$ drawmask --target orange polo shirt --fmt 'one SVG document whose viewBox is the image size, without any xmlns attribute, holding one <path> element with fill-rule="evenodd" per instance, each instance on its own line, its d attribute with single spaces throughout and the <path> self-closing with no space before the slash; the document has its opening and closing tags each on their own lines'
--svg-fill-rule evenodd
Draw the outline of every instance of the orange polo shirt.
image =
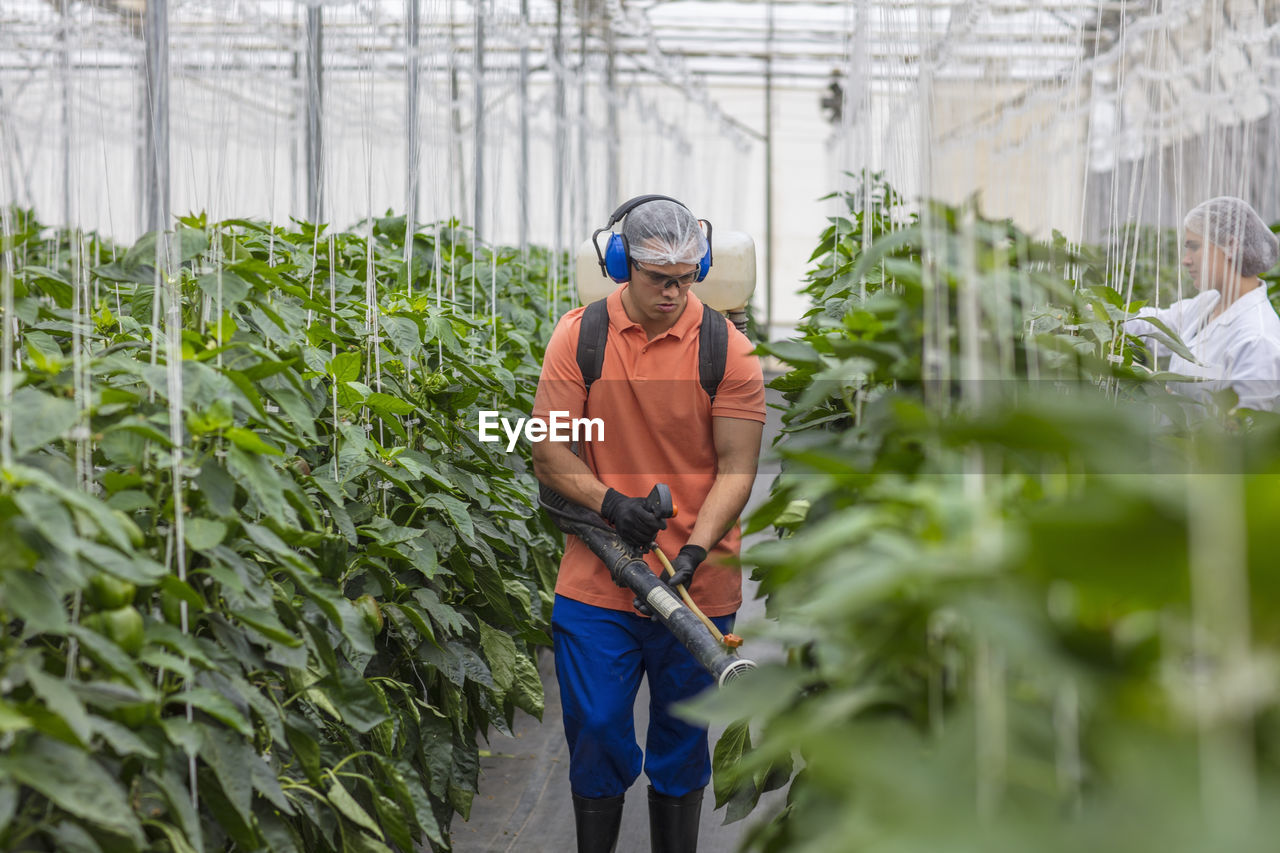
<svg viewBox="0 0 1280 853">
<path fill-rule="evenodd" d="M 730 323 L 725 373 L 713 405 L 699 382 L 697 363 L 702 314 L 706 309 L 691 290 L 685 310 L 670 330 L 650 341 L 642 327 L 629 319 L 621 302 L 622 285 L 607 298 L 609 334 L 600 378 L 593 383 L 589 402 L 576 356 L 583 308 L 572 309 L 561 318 L 549 342 L 535 400 L 534 416 L 547 419 L 552 411 L 568 413 L 560 418 L 599 418 L 603 425 L 603 440 L 580 441 L 579 454 L 602 483 L 628 496 L 643 497 L 660 481 L 669 485 L 678 513 L 657 536 L 658 545 L 671 560 L 687 542 L 698 511 L 714 483 L 717 459 L 712 432 L 713 416 L 765 421 L 763 375 L 751 343 Z M 634 593 L 616 586 L 602 563 L 579 538 L 569 535 L 557 580 L 556 593 L 590 605 L 631 612 Z M 740 569 L 717 563 L 740 552 L 741 534 L 736 523 L 697 570 L 689 593 L 708 616 L 736 613 L 742 602 Z M 662 571 L 656 556 L 651 553 L 645 558 L 656 575 Z"/>
</svg>

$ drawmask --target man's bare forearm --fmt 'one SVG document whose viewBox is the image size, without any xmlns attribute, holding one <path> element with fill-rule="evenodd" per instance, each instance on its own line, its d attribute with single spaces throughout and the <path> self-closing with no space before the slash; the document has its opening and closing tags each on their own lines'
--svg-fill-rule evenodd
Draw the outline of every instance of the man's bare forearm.
<svg viewBox="0 0 1280 853">
<path fill-rule="evenodd" d="M 749 499 L 756 476 L 763 425 L 753 421 L 731 418 L 714 418 L 713 432 L 717 453 L 717 471 L 715 480 L 698 514 L 688 542 L 710 551 L 732 527 Z"/>
<path fill-rule="evenodd" d="M 590 470 L 585 463 L 562 443 L 541 442 L 534 445 L 533 454 L 534 472 L 537 479 L 570 501 L 598 512 L 608 489 Z"/>
<path fill-rule="evenodd" d="M 709 552 L 734 525 L 749 499 L 755 479 L 755 473 L 748 474 L 742 473 L 718 475 L 701 508 L 687 544 L 698 545 Z"/>
</svg>

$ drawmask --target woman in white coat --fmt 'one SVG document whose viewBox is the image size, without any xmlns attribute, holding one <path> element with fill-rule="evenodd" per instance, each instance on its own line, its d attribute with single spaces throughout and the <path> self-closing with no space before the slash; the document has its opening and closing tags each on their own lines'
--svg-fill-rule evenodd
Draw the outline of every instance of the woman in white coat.
<svg viewBox="0 0 1280 853">
<path fill-rule="evenodd" d="M 1274 409 L 1280 401 L 1280 317 L 1267 299 L 1266 286 L 1258 278 L 1280 259 L 1280 243 L 1254 209 L 1241 199 L 1223 196 L 1205 201 L 1190 211 L 1185 218 L 1182 264 L 1199 293 L 1162 309 L 1144 308 L 1124 326 L 1126 332 L 1143 337 L 1159 330 L 1143 318 L 1157 318 L 1180 338 L 1196 361 L 1190 361 L 1174 353 L 1168 366 L 1169 371 L 1206 381 L 1205 390 L 1229 387 L 1237 393 L 1240 406 L 1255 409 Z"/>
</svg>

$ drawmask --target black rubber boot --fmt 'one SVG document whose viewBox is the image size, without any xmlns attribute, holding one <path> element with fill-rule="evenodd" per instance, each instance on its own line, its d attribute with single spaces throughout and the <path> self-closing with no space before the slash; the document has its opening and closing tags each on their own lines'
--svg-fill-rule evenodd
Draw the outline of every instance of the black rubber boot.
<svg viewBox="0 0 1280 853">
<path fill-rule="evenodd" d="M 574 794 L 572 798 L 575 815 L 578 853 L 614 853 L 618 838 L 625 795 L 605 798 L 585 798 Z"/>
<path fill-rule="evenodd" d="M 652 853 L 696 853 L 701 809 L 704 789 L 700 788 L 680 797 L 670 797 L 659 794 L 649 785 L 648 795 Z"/>
</svg>

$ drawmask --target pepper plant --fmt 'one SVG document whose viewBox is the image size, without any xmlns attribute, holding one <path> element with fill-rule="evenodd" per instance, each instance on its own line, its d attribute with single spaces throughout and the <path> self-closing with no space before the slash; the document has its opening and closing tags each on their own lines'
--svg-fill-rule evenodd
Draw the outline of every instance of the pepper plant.
<svg viewBox="0 0 1280 853">
<path fill-rule="evenodd" d="M 1230 393 L 1206 400 L 1175 394 L 1120 325 L 1131 309 L 1104 252 L 1031 239 L 1009 223 L 984 220 L 974 207 L 933 205 L 894 219 L 892 203 L 866 211 L 855 193 L 849 217 L 837 219 L 821 242 L 810 287 L 814 306 L 796 339 L 764 347 L 791 369 L 774 383 L 789 401 L 778 451 L 785 465 L 769 500 L 748 520 L 749 529 L 775 528 L 780 537 L 746 552 L 787 656 L 699 703 L 698 714 L 731 724 L 715 751 L 715 788 L 730 820 L 748 815 L 764 790 L 786 787 L 785 801 L 750 828 L 744 847 L 760 851 L 906 850 L 1267 850 L 1277 836 L 1278 714 L 1275 552 L 1280 423 L 1269 413 L 1234 410 Z"/>
<path fill-rule="evenodd" d="M 340 233 L 303 223 L 287 228 L 244 220 L 183 219 L 168 243 L 151 234 L 125 249 L 91 235 L 45 228 L 27 211 L 10 211 L 3 236 L 6 362 L 0 501 L 0 839 L 2 849 L 78 851 L 207 850 L 362 851 L 448 849 L 451 817 L 468 814 L 477 783 L 479 742 L 495 730 L 507 733 L 517 707 L 540 716 L 543 700 L 532 649 L 545 642 L 559 535 L 536 511 L 527 456 L 476 439 L 477 409 L 528 413 L 545 341 L 559 312 L 549 253 L 478 247 L 469 231 L 449 222 L 406 236 L 403 218 L 389 216 Z"/>
</svg>

